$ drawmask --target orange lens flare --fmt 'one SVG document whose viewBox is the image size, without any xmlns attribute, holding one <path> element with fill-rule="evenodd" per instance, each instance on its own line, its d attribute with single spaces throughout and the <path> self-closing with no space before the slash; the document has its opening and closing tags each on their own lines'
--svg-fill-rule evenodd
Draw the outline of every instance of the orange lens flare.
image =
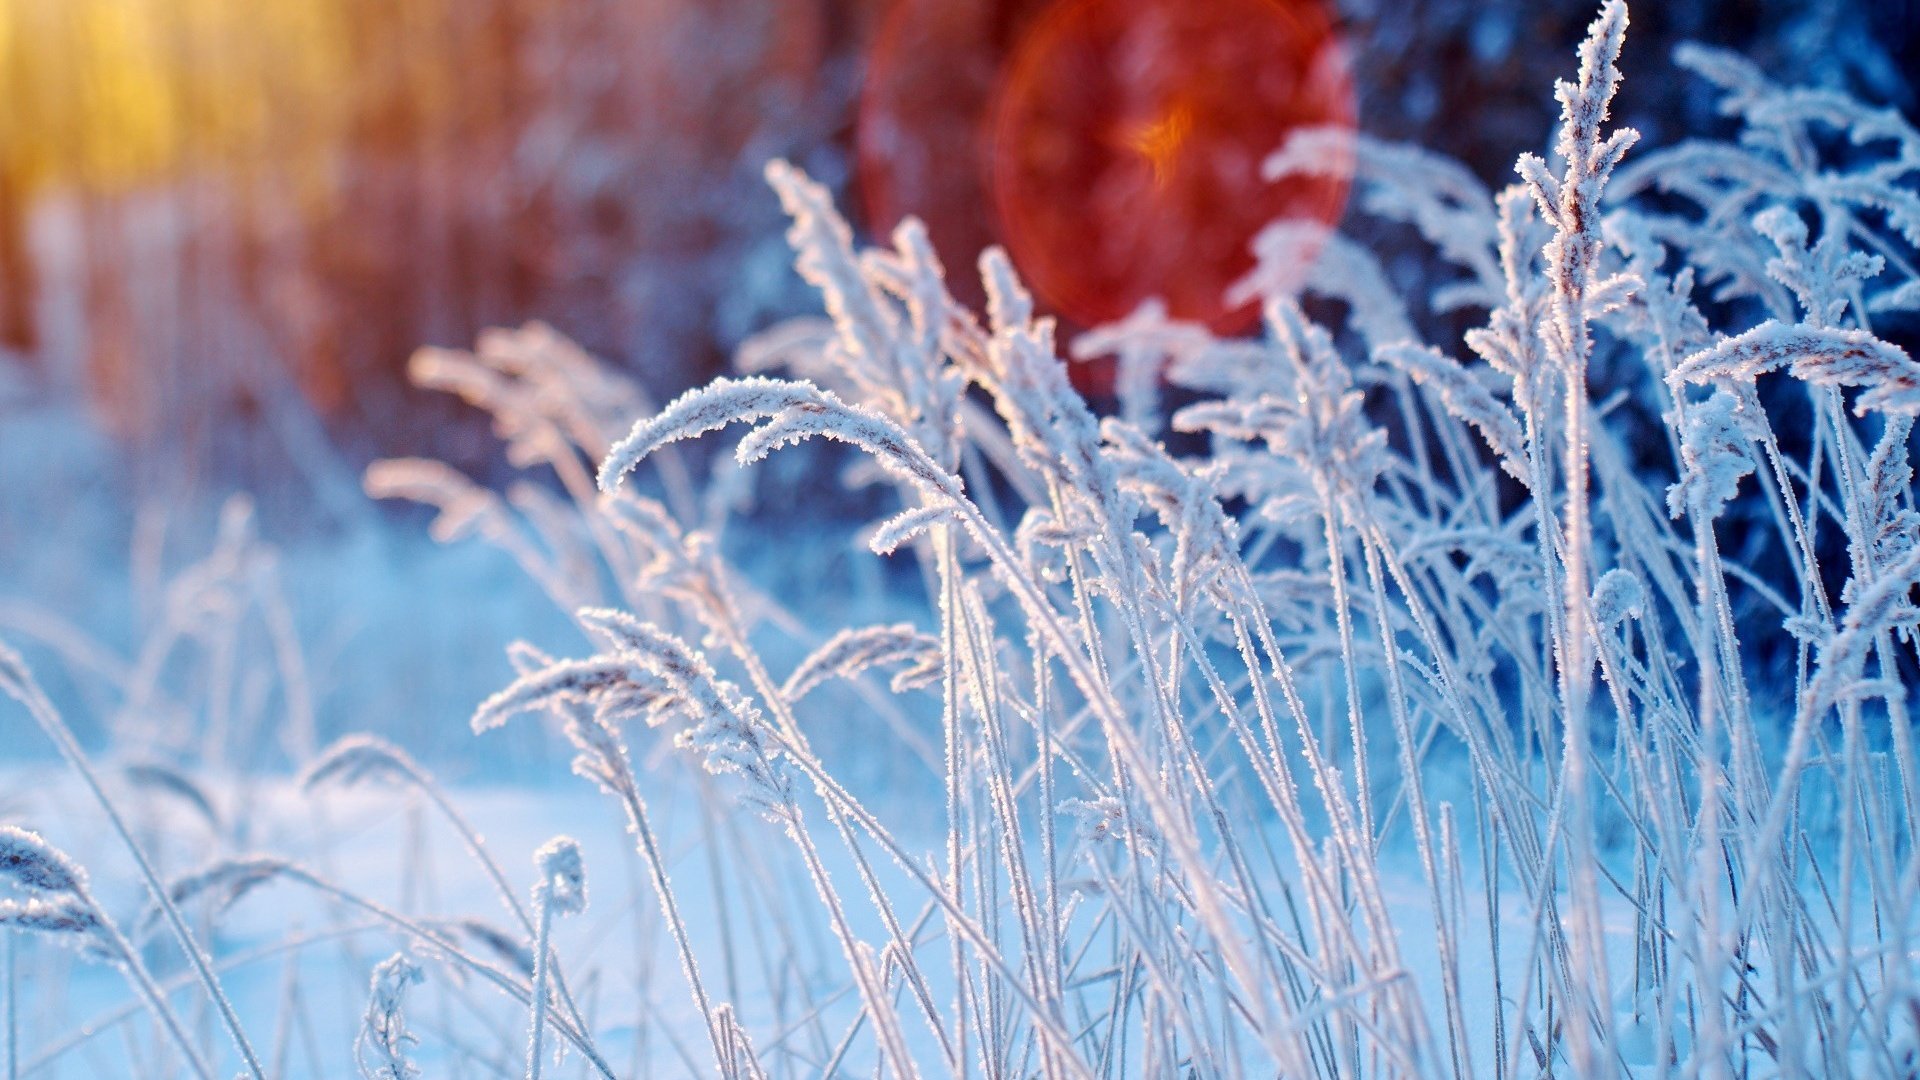
<svg viewBox="0 0 1920 1080">
<path fill-rule="evenodd" d="M 1150 297 L 1164 300 L 1171 315 L 1230 332 L 1249 328 L 1257 314 L 1253 306 L 1227 307 L 1227 287 L 1254 267 L 1249 243 L 1265 224 L 1281 218 L 1334 224 L 1345 207 L 1351 163 L 1338 163 L 1324 176 L 1270 183 L 1259 175 L 1262 160 L 1302 127 L 1354 127 L 1354 93 L 1339 37 L 1321 0 L 999 0 L 899 0 L 876 40 L 858 128 L 858 178 L 870 228 L 885 230 L 909 213 L 925 219 L 964 299 L 978 299 L 967 283 L 971 258 L 988 243 L 1006 244 L 1029 283 L 1053 312 L 1082 327 L 1123 318 Z"/>
<path fill-rule="evenodd" d="M 1061 313 L 1080 323 L 1121 319 L 1150 297 L 1163 298 L 1171 315 L 1231 332 L 1252 324 L 1253 307 L 1229 309 L 1223 297 L 1230 285 L 1254 266 L 1249 243 L 1262 226 L 1281 217 L 1334 223 L 1344 206 L 1348 176 L 1270 184 L 1260 176 L 1261 161 L 1300 127 L 1353 124 L 1352 87 L 1331 25 L 1318 5 L 1300 0 L 1074 0 L 1054 9 L 1024 37 L 1006 69 L 994 120 L 992 191 L 1003 239 L 1039 294 Z"/>
<path fill-rule="evenodd" d="M 1172 182 L 1175 168 L 1193 126 L 1192 112 L 1185 102 L 1175 102 L 1150 121 L 1132 127 L 1120 140 L 1121 144 L 1137 153 L 1151 170 L 1152 186 L 1156 193 L 1164 193 Z"/>
</svg>

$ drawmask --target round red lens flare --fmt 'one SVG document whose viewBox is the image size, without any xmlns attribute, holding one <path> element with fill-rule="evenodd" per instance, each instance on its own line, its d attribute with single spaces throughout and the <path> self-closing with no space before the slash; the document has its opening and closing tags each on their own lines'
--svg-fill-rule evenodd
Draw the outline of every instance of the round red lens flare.
<svg viewBox="0 0 1920 1080">
<path fill-rule="evenodd" d="M 978 252 L 1000 239 L 991 211 L 991 115 L 1002 67 L 1022 32 L 1049 8 L 1048 0 L 894 0 L 878 29 L 868 56 L 856 128 L 856 198 L 868 228 L 881 238 L 908 214 L 925 221 L 933 244 L 949 270 L 949 287 L 962 302 L 978 307 L 985 298 L 973 269 Z"/>
<path fill-rule="evenodd" d="M 1228 309 L 1224 293 L 1254 266 L 1250 243 L 1261 228 L 1275 219 L 1305 219 L 1331 226 L 1344 209 L 1352 162 L 1331 162 L 1325 176 L 1263 180 L 1260 163 L 1299 128 L 1354 125 L 1353 90 L 1337 35 L 1320 4 L 1306 0 L 1066 0 L 1025 32 L 1004 73 L 994 115 L 992 188 L 1000 235 L 1037 294 L 1078 324 L 1095 324 L 1123 318 L 1150 297 L 1160 297 L 1172 317 L 1208 323 L 1221 333 L 1246 329 L 1258 315 L 1252 304 Z"/>
</svg>

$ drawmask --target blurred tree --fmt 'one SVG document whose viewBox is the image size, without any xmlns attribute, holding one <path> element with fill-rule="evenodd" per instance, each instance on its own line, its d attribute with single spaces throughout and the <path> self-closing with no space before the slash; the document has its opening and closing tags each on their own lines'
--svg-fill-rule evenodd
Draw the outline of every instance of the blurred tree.
<svg viewBox="0 0 1920 1080">
<path fill-rule="evenodd" d="M 318 472 L 331 452 L 300 399 L 317 409 L 352 456 L 427 452 L 482 468 L 490 450 L 452 407 L 411 398 L 397 370 L 417 344 L 465 345 L 484 326 L 543 317 L 596 352 L 628 364 L 661 394 L 692 382 L 749 332 L 807 303 L 786 262 L 779 210 L 758 176 L 767 157 L 793 156 L 835 189 L 853 184 L 852 151 L 895 153 L 890 179 L 863 169 L 856 194 L 875 230 L 927 205 L 937 243 L 955 269 L 994 235 L 977 147 L 981 116 L 1017 40 L 1060 0 L 0 0 L 0 347 L 35 358 L 47 383 L 88 392 L 109 426 L 148 451 L 133 457 L 152 484 L 250 483 Z M 1354 61 L 1363 129 L 1438 145 L 1500 182 L 1548 124 L 1541 93 L 1592 11 L 1586 0 L 1333 0 Z M 1704 107 L 1666 68 L 1675 39 L 1695 35 L 1746 50 L 1816 81 L 1846 81 L 1880 99 L 1906 104 L 1903 74 L 1914 63 L 1913 0 L 1671 0 L 1637 6 L 1627 65 L 1640 112 L 1623 119 L 1657 131 L 1664 114 Z M 917 201 L 914 184 L 974 216 Z M 887 142 L 887 126 L 914 125 L 919 139 Z"/>
<path fill-rule="evenodd" d="M 760 160 L 825 146 L 843 113 L 844 81 L 831 78 L 829 29 L 856 32 L 862 21 L 829 25 L 826 6 L 742 0 L 0 0 L 0 343 L 36 358 L 51 380 L 85 387 L 109 428 L 156 451 L 137 458 L 155 482 L 271 480 L 306 467 L 316 446 L 293 387 L 362 455 L 397 451 L 463 453 L 448 416 L 407 400 L 398 367 L 420 343 L 465 344 L 483 326 L 546 317 L 598 351 L 634 365 L 663 393 L 694 377 L 700 364 L 783 308 L 789 277 L 759 274 L 760 301 L 740 298 L 748 254 L 778 232 L 778 207 L 757 178 Z"/>
</svg>

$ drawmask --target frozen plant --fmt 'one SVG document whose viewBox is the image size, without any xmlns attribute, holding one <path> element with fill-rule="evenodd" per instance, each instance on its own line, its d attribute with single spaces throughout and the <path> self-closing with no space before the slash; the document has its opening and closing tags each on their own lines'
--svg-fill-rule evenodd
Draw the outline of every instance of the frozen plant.
<svg viewBox="0 0 1920 1080">
<path fill-rule="evenodd" d="M 162 885 L 157 872 L 98 778 L 92 763 L 19 654 L 4 642 L 0 642 L 0 693 L 22 705 L 71 770 L 79 776 L 138 866 L 144 883 L 175 939 L 188 959 L 200 983 L 218 1011 L 226 1029 L 255 1080 L 266 1080 L 258 1058 L 206 956 Z M 178 1043 L 203 1080 L 211 1080 L 211 1075 L 153 984 L 136 950 L 86 894 L 84 878 L 76 876 L 68 900 L 93 914 L 95 924 L 109 938 L 108 956 L 127 970 L 134 983 Z M 27 902 L 38 910 L 46 903 L 36 896 Z"/>
<path fill-rule="evenodd" d="M 578 842 L 563 836 L 549 841 L 535 853 L 534 862 L 541 878 L 534 888 L 534 902 L 540 916 L 534 942 L 534 964 L 527 1077 L 531 1080 L 538 1080 L 543 1066 L 542 1048 L 548 1002 L 548 986 L 553 967 L 550 936 L 553 918 L 557 915 L 575 915 L 584 911 L 586 904 L 585 873 Z"/>
<path fill-rule="evenodd" d="M 1428 153 L 1334 130 L 1298 133 L 1265 164 L 1273 179 L 1354 162 L 1357 218 L 1383 219 L 1428 248 L 1439 279 L 1406 289 L 1391 252 L 1293 221 L 1263 231 L 1235 298 L 1261 304 L 1261 332 L 1225 340 L 1154 305 L 1067 343 L 999 249 L 978 260 L 985 310 L 962 306 L 918 222 L 864 248 L 821 187 L 789 163 L 769 165 L 802 277 L 822 294 L 826 316 L 773 327 L 741 349 L 739 372 L 658 407 L 541 326 L 486 335 L 473 352 L 423 351 L 414 376 L 488 411 L 522 475 L 495 492 L 434 461 L 376 464 L 368 491 L 434 505 L 436 535 L 498 544 L 574 618 L 578 647 L 513 645 L 514 679 L 471 712 L 474 733 L 546 721 L 618 813 L 649 911 L 615 914 L 646 939 L 629 973 L 603 963 L 573 1000 L 553 940 L 585 899 L 577 847 L 543 847 L 530 906 L 424 766 L 378 739 L 350 738 L 318 756 L 304 778 L 308 794 L 375 781 L 433 803 L 509 910 L 505 928 L 388 905 L 285 858 L 230 858 L 164 886 L 146 869 L 160 919 L 187 943 L 184 905 L 213 925 L 243 892 L 284 881 L 354 914 L 446 972 L 527 1023 L 526 1074 L 553 1073 L 545 1035 L 578 1049 L 581 1071 L 616 1076 L 594 1035 L 609 971 L 643 985 L 631 1031 L 650 1030 L 662 992 L 692 1000 L 668 1041 L 681 1071 L 738 1078 L 866 1074 L 895 1077 L 1905 1076 L 1912 1072 L 1920 771 L 1908 701 L 1920 636 L 1920 524 L 1909 449 L 1920 375 L 1893 322 L 1920 307 L 1920 135 L 1898 114 L 1775 82 L 1742 59 L 1690 46 L 1676 58 L 1704 79 L 1738 135 L 1646 149 L 1613 123 L 1630 24 L 1618 0 L 1603 5 L 1558 92 L 1558 135 L 1501 187 Z M 859 540 L 902 571 L 874 617 L 833 579 L 782 604 L 761 581 L 768 551 L 795 538 L 751 508 L 757 482 L 801 454 L 815 477 L 832 463 L 880 509 Z M 1102 418 L 1072 389 L 1067 359 L 1123 358 L 1121 415 Z M 0 681 L 93 776 L 17 663 L 0 662 Z M 399 1033 L 399 968 L 365 1030 Z M 669 945 L 679 970 L 651 983 L 640 956 Z M 483 1063 L 508 1076 L 521 1067 L 518 1040 Z M 1288 261 L 1324 252 L 1296 291 Z M 734 463 L 702 457 L 731 432 Z M 380 1064 L 407 1069 L 400 1038 Z"/>
<path fill-rule="evenodd" d="M 860 1010 L 827 1062 L 845 1064 L 861 1031 L 885 1074 L 1440 1075 L 1732 1071 L 1897 1073 L 1908 900 L 1919 792 L 1900 670 L 1913 662 L 1915 517 L 1906 445 L 1920 368 L 1870 321 L 1913 297 L 1913 132 L 1901 118 L 1827 94 L 1776 88 L 1738 59 L 1686 49 L 1748 130 L 1739 143 L 1696 141 L 1630 159 L 1635 133 L 1608 126 L 1629 22 L 1620 2 L 1603 6 L 1565 83 L 1552 160 L 1523 155 L 1517 183 L 1495 192 L 1451 162 L 1336 131 L 1299 134 L 1267 164 L 1275 179 L 1352 158 L 1362 213 L 1410 225 L 1458 275 L 1424 297 L 1397 292 L 1376 252 L 1281 221 L 1255 241 L 1259 264 L 1234 295 L 1264 302 L 1265 337 L 1225 341 L 1150 306 L 1069 346 L 1075 358 L 1120 354 L 1128 371 L 1121 417 L 1099 419 L 1069 386 L 1055 334 L 1001 252 L 984 255 L 985 313 L 956 304 L 917 223 L 863 252 L 820 189 L 790 165 L 771 165 L 803 276 L 822 291 L 830 318 L 774 328 L 742 350 L 746 374 L 689 393 L 604 442 L 599 498 L 566 533 L 625 536 L 604 565 L 631 568 L 629 613 L 582 606 L 590 659 L 525 658 L 521 679 L 479 709 L 478 730 L 523 711 L 552 713 L 583 753 L 578 768 L 626 803 L 723 1073 L 805 1069 L 778 1035 L 748 1043 L 746 1001 L 710 994 L 641 804 L 623 733 L 635 721 L 669 730 L 793 841 L 834 930 Z M 845 627 L 778 678 L 767 649 L 794 631 L 726 563 L 679 489 L 689 481 L 672 447 L 738 425 L 741 466 L 807 441 L 846 443 L 901 500 L 868 546 L 924 569 L 924 622 Z M 825 684 L 904 667 L 886 691 L 939 730 L 945 844 L 930 854 L 888 819 L 897 801 L 854 791 L 813 738 Z M 863 884 L 876 941 L 865 941 L 807 820 L 819 811 Z M 1316 245 L 1326 252 L 1296 296 L 1280 266 Z M 1179 458 L 1157 440 L 1166 427 L 1205 437 L 1206 453 Z M 1170 413 L 1144 373 L 1157 364 L 1191 402 Z M 652 461 L 674 508 L 629 490 Z M 1478 324 L 1452 341 L 1422 332 L 1476 311 Z M 1391 881 L 1408 855 L 1423 889 L 1413 902 Z M 1776 416 L 1794 407 L 1815 422 L 1783 439 Z M 1753 532 L 1737 550 L 1717 538 L 1734 523 Z"/>
<path fill-rule="evenodd" d="M 407 1028 L 403 1011 L 408 989 L 424 981 L 424 971 L 403 952 L 394 954 L 376 966 L 371 977 L 371 988 L 363 1026 L 355 1046 L 356 1062 L 364 1080 L 410 1080 L 421 1075 L 421 1070 L 408 1058 L 408 1051 L 417 1041 Z"/>
<path fill-rule="evenodd" d="M 149 972 L 138 950 L 92 897 L 85 872 L 64 853 L 50 846 L 37 834 L 11 826 L 0 826 L 0 876 L 25 895 L 23 899 L 0 899 L 0 932 L 28 931 L 55 936 L 122 969 L 145 1004 L 164 1028 L 191 1070 L 202 1080 L 214 1080 L 209 1066 Z"/>
</svg>

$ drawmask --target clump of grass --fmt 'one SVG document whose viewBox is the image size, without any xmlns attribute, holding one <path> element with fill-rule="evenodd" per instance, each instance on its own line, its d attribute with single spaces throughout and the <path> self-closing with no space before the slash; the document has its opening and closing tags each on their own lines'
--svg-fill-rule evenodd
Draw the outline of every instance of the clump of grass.
<svg viewBox="0 0 1920 1080">
<path fill-rule="evenodd" d="M 1265 165 L 1274 180 L 1354 162 L 1361 214 L 1412 227 L 1440 269 L 1432 289 L 1410 294 L 1358 240 L 1280 221 L 1254 243 L 1258 266 L 1233 292 L 1266 315 L 1257 339 L 1222 339 L 1153 305 L 1064 346 L 1002 251 L 981 257 L 986 310 L 963 307 L 918 222 L 863 250 L 820 187 L 785 162 L 769 166 L 801 271 L 830 317 L 772 329 L 742 351 L 741 372 L 656 408 L 543 328 L 489 335 L 474 352 L 423 351 L 415 378 L 492 412 L 515 465 L 552 475 L 496 493 L 433 461 L 377 464 L 368 491 L 436 505 L 436 536 L 494 541 L 577 620 L 579 656 L 512 648 L 517 678 L 473 712 L 477 735 L 524 716 L 548 719 L 576 751 L 573 769 L 613 799 L 707 1040 L 698 1052 L 668 1033 L 686 1071 L 724 1075 L 1183 1076 L 1906 1075 L 1920 1028 L 1909 988 L 1920 776 L 1905 698 L 1920 625 L 1920 528 L 1908 451 L 1920 370 L 1876 321 L 1920 309 L 1920 135 L 1903 119 L 1826 92 L 1779 87 L 1740 58 L 1691 47 L 1676 57 L 1710 84 L 1743 134 L 1647 151 L 1609 121 L 1629 40 L 1625 5 L 1606 3 L 1581 46 L 1550 160 L 1527 155 L 1502 191 L 1431 155 L 1332 130 L 1298 134 Z M 509 909 L 508 928 L 414 917 L 283 859 L 228 859 L 152 891 L 185 945 L 180 903 L 217 909 L 266 880 L 288 880 L 343 905 L 527 1011 L 526 1075 L 548 1072 L 547 1031 L 613 1076 L 559 963 L 555 918 L 585 905 L 579 848 L 561 839 L 540 851 L 531 910 L 428 771 L 393 746 L 355 737 L 316 758 L 307 791 L 380 779 L 439 808 Z M 837 442 L 894 504 L 862 538 L 924 582 L 879 624 L 818 628 L 762 593 L 722 541 L 746 481 L 717 467 L 705 486 L 687 445 L 737 427 L 742 468 L 804 443 Z M 835 730 L 852 708 L 879 718 L 906 751 L 894 791 L 854 784 Z M 376 976 L 361 1063 L 410 1075 L 400 997 L 416 969 L 391 960 Z M 1118 353 L 1130 369 L 1120 417 L 1100 417 L 1073 389 L 1064 360 Z M 694 834 L 660 814 L 666 768 L 694 792 Z M 1304 250 L 1324 251 L 1299 292 L 1278 291 Z"/>
<path fill-rule="evenodd" d="M 212 1080 L 213 1074 L 193 1040 L 148 971 L 139 952 L 89 892 L 87 876 L 73 860 L 32 832 L 10 826 L 0 827 L 0 877 L 25 894 L 24 899 L 0 899 L 0 930 L 23 930 L 57 937 L 90 955 L 109 962 L 124 971 L 135 990 L 180 1051 L 191 1071 L 202 1080 Z"/>
<path fill-rule="evenodd" d="M 778 328 L 743 351 L 753 368 L 676 400 L 603 446 L 599 502 L 579 506 L 646 602 L 578 616 L 598 655 L 537 663 L 478 713 L 479 729 L 512 712 L 552 710 L 586 753 L 580 769 L 617 792 L 630 783 L 619 733 L 627 719 L 670 728 L 790 837 L 815 882 L 881 1069 L 902 1076 L 935 1062 L 943 1072 L 1492 1075 L 1678 1068 L 1893 1071 L 1899 979 L 1852 958 L 1902 950 L 1917 786 L 1898 668 L 1912 661 L 1913 510 L 1906 452 L 1916 368 L 1870 316 L 1913 306 L 1912 128 L 1833 95 L 1775 88 L 1740 59 L 1690 48 L 1680 57 L 1718 87 L 1750 136 L 1629 156 L 1636 133 L 1606 126 L 1628 33 L 1625 6 L 1607 4 L 1580 49 L 1551 162 L 1527 154 L 1504 192 L 1430 156 L 1333 131 L 1300 134 L 1267 165 L 1275 179 L 1354 159 L 1367 213 L 1413 225 L 1459 275 L 1425 298 L 1398 295 L 1366 248 L 1279 222 L 1255 246 L 1263 261 L 1325 246 L 1302 296 L 1270 292 L 1289 276 L 1263 264 L 1235 292 L 1266 303 L 1265 341 L 1222 340 L 1151 307 L 1072 346 L 1080 358 L 1119 352 L 1200 398 L 1172 413 L 1136 379 L 1121 419 L 1098 419 L 1069 387 L 1055 337 L 1001 253 L 981 259 L 989 310 L 965 311 L 916 223 L 862 252 L 820 188 L 779 162 L 767 174 L 791 215 L 800 273 L 821 290 L 833 325 Z M 929 585 L 925 623 L 842 628 L 779 680 L 762 649 L 783 627 L 750 604 L 691 516 L 627 492 L 625 478 L 671 446 L 737 425 L 740 465 L 822 438 L 854 447 L 900 495 L 901 510 L 870 534 L 875 552 L 921 563 Z M 903 662 L 891 693 L 940 729 L 946 849 L 929 862 L 840 780 L 809 736 L 820 686 Z M 859 939 L 805 820 L 801 792 L 824 811 L 884 930 L 881 953 Z M 1384 876 L 1402 850 L 1418 868 L 1437 973 L 1422 981 L 1406 956 L 1408 902 Z M 722 1070 L 769 1064 L 728 1039 L 741 1003 L 712 1003 L 683 955 Z M 1782 438 L 1772 419 L 1792 390 L 1754 382 L 1784 372 L 1812 406 L 1812 437 Z M 1454 342 L 1422 340 L 1418 328 L 1475 307 L 1485 319 Z M 1496 996 L 1489 1031 L 1469 1019 L 1464 987 L 1477 972 Z M 947 948 L 937 962 L 902 916 L 917 901 Z M 1761 532 L 1734 559 L 1716 535 L 1732 513 Z M 1207 454 L 1180 459 L 1157 440 L 1169 428 L 1207 437 Z M 1632 912 L 1632 965 L 1610 945 L 1609 912 Z M 1837 552 L 1853 570 L 1837 605 L 1818 566 Z M 865 852 L 887 854 L 910 886 L 879 887 Z M 1834 130 L 1873 150 L 1822 159 Z M 1664 448 L 1628 447 L 1628 427 L 1665 432 Z M 1505 887 L 1526 917 L 1502 933 Z M 1810 808 L 1816 789 L 1842 810 L 1824 822 Z M 1794 670 L 1759 669 L 1786 642 Z"/>
</svg>

